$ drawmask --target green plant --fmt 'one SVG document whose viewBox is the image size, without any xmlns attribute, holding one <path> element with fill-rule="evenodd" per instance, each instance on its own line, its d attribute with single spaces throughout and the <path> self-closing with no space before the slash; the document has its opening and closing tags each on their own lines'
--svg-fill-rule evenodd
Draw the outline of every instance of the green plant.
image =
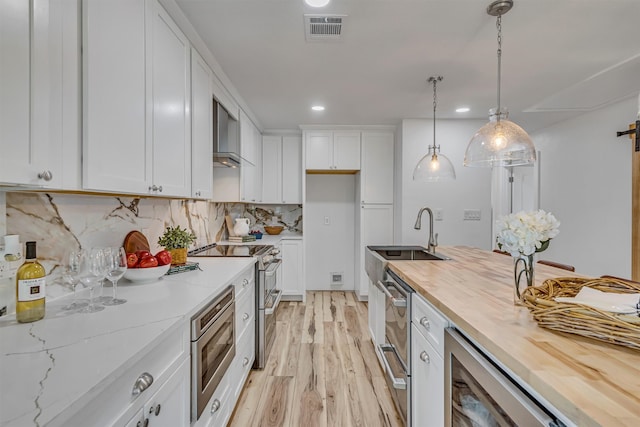
<svg viewBox="0 0 640 427">
<path fill-rule="evenodd" d="M 187 248 L 197 238 L 194 234 L 185 229 L 182 229 L 179 225 L 175 227 L 167 227 L 164 233 L 158 240 L 158 245 L 162 246 L 168 250 L 183 248 Z"/>
</svg>

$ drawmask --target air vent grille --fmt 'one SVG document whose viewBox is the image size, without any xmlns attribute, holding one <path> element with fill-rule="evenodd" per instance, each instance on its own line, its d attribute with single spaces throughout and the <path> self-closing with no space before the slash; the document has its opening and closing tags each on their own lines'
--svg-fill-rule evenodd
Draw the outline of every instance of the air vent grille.
<svg viewBox="0 0 640 427">
<path fill-rule="evenodd" d="M 305 27 L 305 36 L 307 41 L 339 41 L 343 35 L 346 15 L 304 15 Z"/>
</svg>

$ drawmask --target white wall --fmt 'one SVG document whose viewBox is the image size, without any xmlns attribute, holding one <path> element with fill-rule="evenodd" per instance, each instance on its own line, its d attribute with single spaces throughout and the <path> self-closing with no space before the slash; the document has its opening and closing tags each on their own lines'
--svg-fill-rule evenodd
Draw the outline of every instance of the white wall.
<svg viewBox="0 0 640 427">
<path fill-rule="evenodd" d="M 354 290 L 355 238 L 355 175 L 306 175 L 306 188 L 304 238 L 306 243 L 305 252 L 306 265 L 305 272 L 305 284 L 307 290 L 328 290 L 332 289 L 349 290 Z M 330 272 L 343 272 L 344 285 L 340 287 L 330 286 Z M 329 217 L 329 226 L 324 223 L 325 217 Z"/>
<path fill-rule="evenodd" d="M 553 213 L 561 223 L 559 236 L 552 241 L 549 249 L 537 257 L 541 258 L 574 265 L 579 273 L 596 276 L 607 274 L 631 278 L 631 163 L 632 141 L 626 137 L 616 138 L 616 131 L 626 130 L 637 114 L 637 100 L 633 98 L 552 126 L 531 135 L 537 147 L 542 153 L 540 176 L 540 207 Z"/>
<path fill-rule="evenodd" d="M 433 145 L 433 119 L 409 119 L 402 122 L 397 153 L 400 157 L 401 168 L 396 168 L 396 180 L 402 184 L 402 191 L 396 193 L 397 219 L 395 233 L 397 243 L 426 245 L 428 234 L 428 215 L 424 213 L 421 230 L 414 230 L 414 226 L 419 209 L 425 206 L 443 210 L 443 221 L 434 221 L 435 233 L 439 234 L 438 245 L 467 245 L 491 250 L 491 170 L 482 168 L 467 168 L 463 166 L 464 152 L 469 141 L 474 134 L 486 122 L 481 120 L 438 120 L 436 124 L 436 144 L 441 145 L 441 153 L 446 155 L 452 162 L 456 171 L 457 179 L 451 182 L 434 183 L 414 182 L 412 178 L 413 171 L 419 159 L 427 153 L 428 145 Z M 481 221 L 463 221 L 463 213 L 464 209 L 479 209 L 481 213 Z"/>
</svg>

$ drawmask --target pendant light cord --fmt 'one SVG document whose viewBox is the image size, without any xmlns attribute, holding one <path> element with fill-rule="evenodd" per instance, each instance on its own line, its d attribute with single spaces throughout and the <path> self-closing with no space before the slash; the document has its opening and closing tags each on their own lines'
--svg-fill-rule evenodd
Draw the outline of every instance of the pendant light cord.
<svg viewBox="0 0 640 427">
<path fill-rule="evenodd" d="M 502 36 L 501 13 L 497 17 L 496 27 L 498 31 L 497 42 L 498 42 L 497 57 L 498 59 L 497 74 L 497 121 L 500 121 L 501 115 L 501 67 L 502 45 Z"/>
<path fill-rule="evenodd" d="M 433 76 L 429 77 L 427 81 L 433 84 L 433 155 L 437 156 L 436 149 L 437 148 L 436 143 L 436 118 L 437 96 L 436 88 L 437 82 L 443 81 L 443 76 Z"/>
</svg>

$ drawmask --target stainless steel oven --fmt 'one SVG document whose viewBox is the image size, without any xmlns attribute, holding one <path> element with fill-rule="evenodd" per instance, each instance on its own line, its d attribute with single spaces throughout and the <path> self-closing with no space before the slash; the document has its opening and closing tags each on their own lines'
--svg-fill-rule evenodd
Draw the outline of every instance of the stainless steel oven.
<svg viewBox="0 0 640 427">
<path fill-rule="evenodd" d="M 254 364 L 254 368 L 259 369 L 263 369 L 273 346 L 276 336 L 276 329 L 277 311 L 282 295 L 282 290 L 278 288 L 278 282 L 279 268 L 281 264 L 281 259 L 276 258 L 277 250 L 275 250 L 268 256 L 263 257 L 257 262 L 258 276 L 256 298 L 257 315 L 256 318 L 256 355 Z"/>
<path fill-rule="evenodd" d="M 498 426 L 505 427 L 532 426 L 560 427 L 566 425 L 549 409 L 544 407 L 528 392 L 479 348 L 453 327 L 445 330 L 445 426 Z"/>
<path fill-rule="evenodd" d="M 394 403 L 405 424 L 409 425 L 410 403 L 410 383 L 411 379 L 410 368 L 410 324 L 411 320 L 410 307 L 412 288 L 405 284 L 391 271 L 386 270 L 383 281 L 377 281 L 376 286 L 385 294 L 385 343 L 378 346 L 378 350 L 382 358 L 385 370 L 387 383 L 392 395 Z"/>
<path fill-rule="evenodd" d="M 231 363 L 236 353 L 235 340 L 235 311 L 234 286 L 228 286 L 225 290 L 192 318 L 191 340 L 192 376 L 192 421 L 197 420 L 202 412 Z"/>
</svg>

